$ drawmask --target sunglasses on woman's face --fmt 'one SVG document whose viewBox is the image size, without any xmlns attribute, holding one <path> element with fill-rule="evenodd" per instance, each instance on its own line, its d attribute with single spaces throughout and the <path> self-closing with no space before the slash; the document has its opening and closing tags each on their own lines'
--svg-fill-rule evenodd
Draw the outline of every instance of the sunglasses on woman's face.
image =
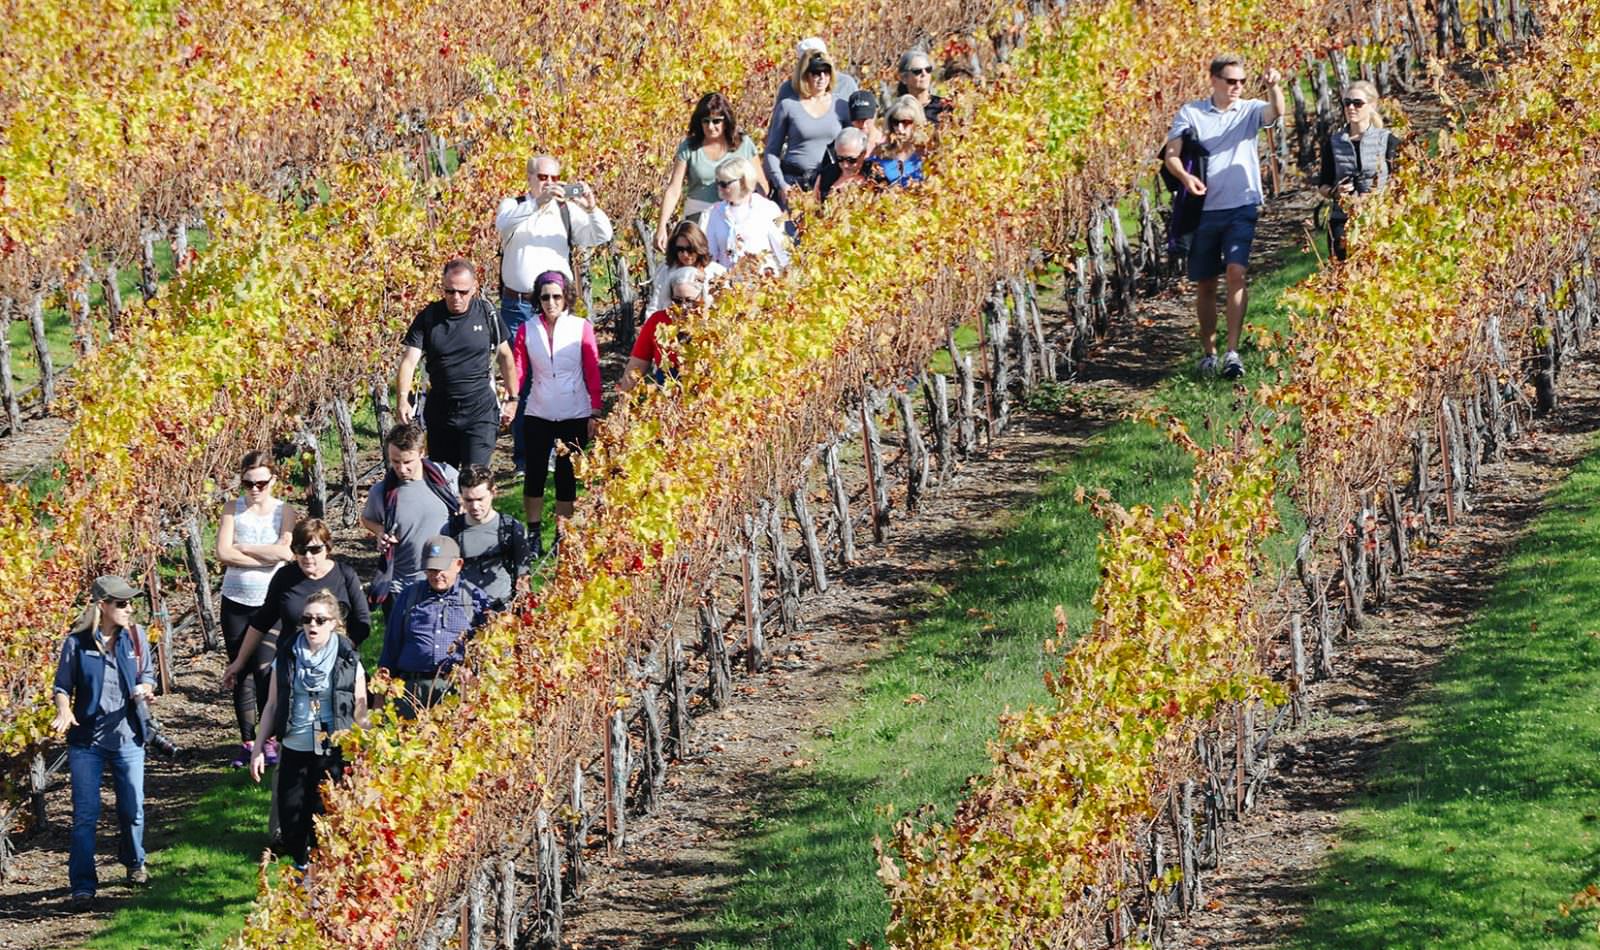
<svg viewBox="0 0 1600 950">
<path fill-rule="evenodd" d="M 915 120 L 909 119 L 897 119 L 892 122 L 892 127 L 897 129 L 906 128 L 910 128 L 915 126 Z"/>
<path fill-rule="evenodd" d="M 672 303 L 677 306 L 688 306 L 694 304 L 698 298 L 692 296 L 686 297 L 672 296 Z"/>
<path fill-rule="evenodd" d="M 718 189 L 729 188 L 735 185 L 738 180 L 726 180 L 718 179 L 716 183 Z"/>
<path fill-rule="evenodd" d="M 271 484 L 272 478 L 261 480 L 243 480 L 241 484 L 247 489 L 251 490 L 260 491 L 265 489 Z"/>
<path fill-rule="evenodd" d="M 696 251 L 693 247 L 685 245 L 676 245 L 671 248 L 671 253 L 678 254 L 693 253 Z"/>
<path fill-rule="evenodd" d="M 827 67 L 812 67 L 807 70 L 807 75 L 812 77 L 831 74 L 831 68 Z"/>
<path fill-rule="evenodd" d="M 860 155 L 856 155 L 852 156 L 839 156 L 838 160 L 840 164 L 851 165 L 859 163 L 862 159 Z"/>
<path fill-rule="evenodd" d="M 702 119 L 703 124 L 712 125 L 720 125 L 725 124 L 725 118 L 718 116 L 709 116 Z"/>
<path fill-rule="evenodd" d="M 325 549 L 324 545 L 318 544 L 312 544 L 299 549 L 294 552 L 299 555 L 314 555 L 322 553 Z"/>
<path fill-rule="evenodd" d="M 116 609 L 126 609 L 131 605 L 131 601 L 124 599 L 111 599 L 106 602 Z"/>
<path fill-rule="evenodd" d="M 916 67 L 905 70 L 906 73 L 912 75 L 923 75 L 930 74 L 934 71 L 931 66 Z"/>
<path fill-rule="evenodd" d="M 300 616 L 300 622 L 302 626 L 320 626 L 332 623 L 334 618 L 327 615 L 315 615 L 308 614 Z"/>
<path fill-rule="evenodd" d="M 1343 100 L 1343 105 L 1346 107 L 1362 108 L 1367 104 L 1364 100 L 1356 98 L 1347 98 Z"/>
<path fill-rule="evenodd" d="M 548 293 L 539 295 L 539 301 L 559 301 L 564 299 L 564 295 L 560 293 Z"/>
</svg>

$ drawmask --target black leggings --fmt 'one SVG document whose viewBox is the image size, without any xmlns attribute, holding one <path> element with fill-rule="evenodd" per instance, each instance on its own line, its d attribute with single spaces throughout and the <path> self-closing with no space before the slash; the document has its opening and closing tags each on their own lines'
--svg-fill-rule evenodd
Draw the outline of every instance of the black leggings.
<svg viewBox="0 0 1600 950">
<path fill-rule="evenodd" d="M 553 421 L 527 415 L 523 420 L 525 428 L 525 475 L 523 491 L 524 497 L 543 498 L 547 477 L 547 459 L 557 440 L 567 444 L 569 451 L 587 446 L 589 418 Z M 572 502 L 577 498 L 576 480 L 570 455 L 558 452 L 555 468 L 555 495 L 557 501 Z"/>
<path fill-rule="evenodd" d="M 254 660 L 236 680 L 233 690 L 233 701 L 242 743 L 249 743 L 254 739 L 257 721 L 267 699 L 272 664 L 276 650 L 276 634 L 269 631 L 264 634 L 255 651 Z M 251 617 L 258 608 L 237 603 L 226 597 L 221 597 L 220 619 L 227 656 L 230 664 L 237 659 Z"/>
<path fill-rule="evenodd" d="M 336 751 L 323 755 L 297 751 L 284 746 L 280 752 L 278 780 L 278 801 L 285 852 L 298 864 L 306 864 L 315 841 L 313 816 L 325 813 L 320 787 L 325 778 L 336 781 L 342 773 L 342 764 Z"/>
</svg>

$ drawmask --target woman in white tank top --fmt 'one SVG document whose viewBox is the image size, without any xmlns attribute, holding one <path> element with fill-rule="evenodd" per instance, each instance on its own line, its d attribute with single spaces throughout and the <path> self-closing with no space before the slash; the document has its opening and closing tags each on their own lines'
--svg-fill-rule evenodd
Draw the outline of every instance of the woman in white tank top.
<svg viewBox="0 0 1600 950">
<path fill-rule="evenodd" d="M 269 452 L 251 452 L 245 456 L 240 465 L 241 496 L 224 504 L 218 528 L 217 557 L 226 568 L 221 591 L 221 622 L 230 664 L 237 658 L 251 614 L 264 603 L 268 585 L 279 567 L 293 556 L 289 548 L 290 536 L 298 516 L 293 508 L 273 495 L 275 471 Z M 256 649 L 250 676 L 240 676 L 233 689 L 234 708 L 241 737 L 241 749 L 232 764 L 240 768 L 249 761 L 257 719 L 266 700 L 272 660 L 275 654 L 276 635 L 269 633 Z"/>
</svg>

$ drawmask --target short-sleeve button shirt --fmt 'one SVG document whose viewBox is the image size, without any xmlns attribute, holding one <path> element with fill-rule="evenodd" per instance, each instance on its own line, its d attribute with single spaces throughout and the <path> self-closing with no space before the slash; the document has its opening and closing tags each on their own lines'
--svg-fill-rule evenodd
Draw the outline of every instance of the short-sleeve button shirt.
<svg viewBox="0 0 1600 950">
<path fill-rule="evenodd" d="M 1206 192 L 1203 211 L 1212 212 L 1262 204 L 1263 198 L 1257 141 L 1267 101 L 1255 99 L 1242 99 L 1226 110 L 1219 110 L 1209 97 L 1184 104 L 1179 111 L 1167 136 L 1168 140 L 1180 137 L 1187 131 L 1208 154 L 1206 169 Z"/>
</svg>

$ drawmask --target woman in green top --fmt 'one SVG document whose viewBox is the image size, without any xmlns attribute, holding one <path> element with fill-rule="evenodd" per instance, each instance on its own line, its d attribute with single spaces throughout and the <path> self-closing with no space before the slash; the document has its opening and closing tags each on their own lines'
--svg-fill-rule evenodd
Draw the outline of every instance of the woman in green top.
<svg viewBox="0 0 1600 950">
<path fill-rule="evenodd" d="M 670 226 L 680 198 L 684 199 L 683 219 L 695 220 L 719 200 L 714 169 L 727 157 L 753 158 L 757 151 L 754 141 L 738 129 L 730 105 L 722 94 L 714 92 L 702 96 L 692 114 L 687 136 L 677 148 L 670 176 L 663 199 L 654 243 L 658 253 L 665 253 L 668 247 Z"/>
</svg>

